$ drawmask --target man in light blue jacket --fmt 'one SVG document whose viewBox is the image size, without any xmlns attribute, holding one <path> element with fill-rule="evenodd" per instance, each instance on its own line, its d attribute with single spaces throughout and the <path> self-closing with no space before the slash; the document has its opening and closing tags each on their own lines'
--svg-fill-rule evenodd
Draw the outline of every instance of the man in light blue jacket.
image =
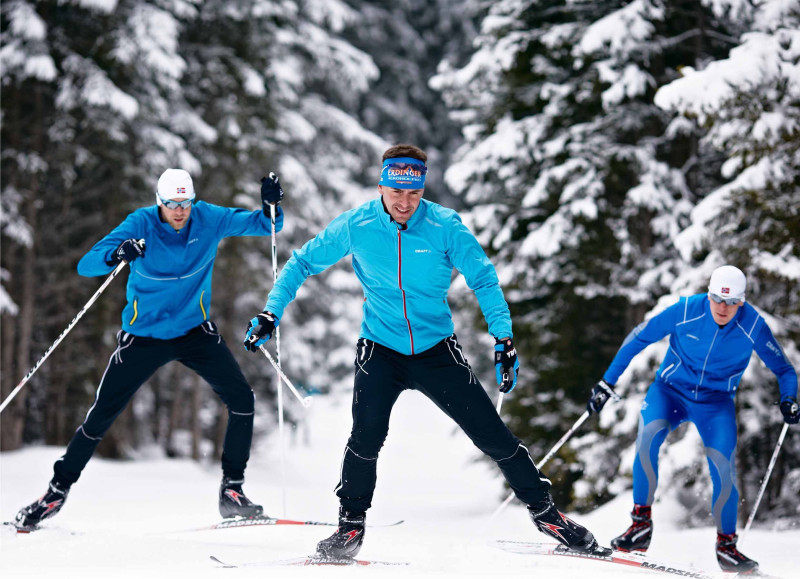
<svg viewBox="0 0 800 579">
<path fill-rule="evenodd" d="M 127 287 L 127 303 L 122 314 L 122 328 L 117 335 L 118 346 L 111 356 L 97 391 L 94 403 L 69 444 L 65 454 L 54 464 L 54 475 L 45 494 L 38 500 L 19 511 L 15 523 L 20 530 L 33 530 L 43 520 L 56 514 L 62 507 L 71 487 L 78 479 L 105 433 L 139 388 L 157 369 L 171 361 L 179 361 L 205 379 L 228 407 L 228 421 L 222 456 L 223 477 L 219 492 L 219 509 L 223 517 L 261 515 L 263 508 L 254 504 L 243 494 L 244 471 L 249 457 L 254 417 L 254 394 L 210 316 L 213 267 L 219 242 L 226 237 L 237 236 L 270 235 L 272 228 L 269 205 L 279 203 L 283 194 L 276 178 L 263 178 L 262 183 L 262 209 L 252 211 L 222 207 L 196 200 L 190 173 L 180 169 L 167 169 L 158 180 L 155 204 L 135 211 L 90 250 L 78 263 L 78 273 L 85 276 L 106 276 L 124 260 L 130 265 Z M 275 228 L 279 232 L 283 223 L 283 210 L 278 206 Z"/>
<path fill-rule="evenodd" d="M 413 145 L 396 145 L 385 151 L 378 191 L 381 196 L 335 218 L 323 231 L 292 254 L 270 293 L 264 311 L 250 321 L 244 344 L 248 350 L 255 351 L 270 338 L 285 309 L 308 276 L 320 273 L 349 254 L 364 293 L 363 320 L 356 352 L 351 434 L 346 447 L 336 493 L 340 500 L 339 525 L 334 535 L 318 544 L 318 555 L 330 558 L 354 557 L 363 543 L 365 517 L 374 493 L 378 453 L 386 438 L 392 407 L 403 390 L 416 389 L 428 397 L 463 429 L 479 449 L 495 460 L 515 494 L 526 504 L 537 527 L 569 547 L 593 552 L 598 547 L 592 533 L 562 515 L 555 507 L 549 492 L 551 484 L 536 468 L 525 446 L 507 429 L 469 365 L 456 338 L 447 299 L 453 268 L 458 270 L 474 292 L 495 341 L 496 377 L 502 393 L 514 388 L 519 366 L 513 342 L 510 314 L 494 268 L 478 242 L 454 211 L 423 199 L 427 154 Z"/>
<path fill-rule="evenodd" d="M 800 416 L 797 375 L 765 321 L 751 305 L 745 302 L 746 278 L 737 267 L 726 265 L 713 270 L 707 293 L 683 298 L 659 314 L 636 327 L 625 340 L 600 382 L 594 387 L 587 408 L 590 412 L 599 412 L 614 391 L 614 386 L 633 358 L 647 346 L 669 336 L 669 348 L 648 391 L 641 409 L 633 472 L 633 523 L 623 534 L 612 540 L 612 546 L 622 551 L 646 551 L 650 544 L 653 530 L 651 510 L 658 479 L 658 452 L 668 433 L 684 421 L 695 423 L 705 447 L 713 485 L 712 508 L 718 531 L 716 550 L 718 562 L 724 571 L 751 572 L 759 565 L 738 550 L 736 528 L 739 495 L 736 484 L 735 459 L 737 436 L 734 398 L 740 381 L 754 350 L 777 377 L 780 391 L 780 409 L 787 424 L 797 424 Z"/>
</svg>

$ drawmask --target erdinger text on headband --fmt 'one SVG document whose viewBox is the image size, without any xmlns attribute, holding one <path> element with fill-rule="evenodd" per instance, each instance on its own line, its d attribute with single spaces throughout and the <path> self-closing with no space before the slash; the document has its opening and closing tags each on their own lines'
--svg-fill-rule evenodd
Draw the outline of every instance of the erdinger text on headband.
<svg viewBox="0 0 800 579">
<path fill-rule="evenodd" d="M 422 189 L 424 186 L 427 168 L 423 162 L 414 158 L 401 157 L 386 159 L 383 164 L 379 185 L 400 189 Z"/>
</svg>

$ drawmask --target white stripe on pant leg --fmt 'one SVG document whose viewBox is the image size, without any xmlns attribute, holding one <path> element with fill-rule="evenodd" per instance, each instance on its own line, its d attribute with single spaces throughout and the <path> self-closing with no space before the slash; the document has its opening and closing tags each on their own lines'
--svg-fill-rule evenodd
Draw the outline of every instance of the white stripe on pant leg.
<svg viewBox="0 0 800 579">
<path fill-rule="evenodd" d="M 124 347 L 120 345 L 114 350 L 104 371 L 97 389 L 94 402 L 87 412 L 83 422 L 85 424 L 96 405 L 108 371 L 112 362 L 123 364 L 121 353 L 121 350 L 128 348 L 133 344 L 134 338 L 132 335 L 122 332 L 124 334 L 121 341 L 125 339 L 125 336 L 131 336 L 131 342 L 124 346 Z"/>
<path fill-rule="evenodd" d="M 469 383 L 477 383 L 477 379 L 467 361 L 464 355 L 460 345 L 452 336 L 444 339 L 450 353 L 457 365 L 464 367 L 469 372 L 470 378 Z M 461 361 L 458 360 L 460 356 Z M 456 355 L 457 352 L 458 358 Z"/>
</svg>

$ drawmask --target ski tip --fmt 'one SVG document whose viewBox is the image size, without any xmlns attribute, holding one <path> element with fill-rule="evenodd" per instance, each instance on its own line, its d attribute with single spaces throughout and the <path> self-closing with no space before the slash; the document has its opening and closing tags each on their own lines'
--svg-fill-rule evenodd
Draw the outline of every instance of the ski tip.
<svg viewBox="0 0 800 579">
<path fill-rule="evenodd" d="M 224 568 L 234 568 L 238 566 L 230 564 L 224 562 L 218 558 L 212 555 L 209 558 L 214 562 L 220 565 Z"/>
<path fill-rule="evenodd" d="M 15 521 L 7 521 L 2 524 L 10 527 L 18 534 L 29 534 L 34 531 L 38 529 L 38 526 L 22 526 L 18 525 Z"/>
</svg>

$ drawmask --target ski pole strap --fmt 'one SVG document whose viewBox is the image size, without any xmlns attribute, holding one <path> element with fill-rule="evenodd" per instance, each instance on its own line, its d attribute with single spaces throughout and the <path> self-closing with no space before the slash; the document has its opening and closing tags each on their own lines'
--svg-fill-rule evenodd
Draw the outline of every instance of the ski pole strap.
<svg viewBox="0 0 800 579">
<path fill-rule="evenodd" d="M 604 380 L 601 380 L 598 384 L 603 390 L 606 394 L 616 402 L 620 402 L 621 398 L 616 392 L 615 389 Z"/>
</svg>

